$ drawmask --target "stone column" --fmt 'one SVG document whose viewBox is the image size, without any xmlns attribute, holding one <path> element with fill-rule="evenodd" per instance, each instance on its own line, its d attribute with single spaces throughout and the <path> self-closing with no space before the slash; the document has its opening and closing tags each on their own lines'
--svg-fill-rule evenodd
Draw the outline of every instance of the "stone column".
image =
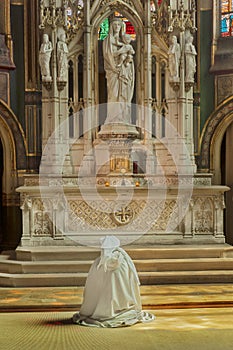
<svg viewBox="0 0 233 350">
<path fill-rule="evenodd" d="M 151 40 L 151 13 L 150 4 L 147 0 L 145 3 L 145 14 L 144 19 L 145 17 L 144 36 L 144 104 L 145 108 L 144 115 L 144 141 L 147 147 L 148 152 L 146 158 L 146 172 L 148 176 L 154 173 L 154 160 L 153 147 L 151 139 L 152 135 L 152 86 L 151 88 L 152 80 L 152 73 Z"/>
<path fill-rule="evenodd" d="M 68 173 L 72 173 L 72 169 L 70 161 L 69 155 L 65 156 L 64 153 L 69 141 L 68 112 L 68 66 L 61 78 L 58 66 L 58 43 L 62 35 L 66 35 L 65 27 L 64 25 L 66 17 L 66 5 L 63 6 L 59 0 L 53 1 L 45 0 L 41 2 L 41 16 L 40 27 L 43 31 L 43 34 L 47 34 L 52 45 L 52 51 L 50 63 L 50 68 L 51 78 L 42 78 L 42 123 L 43 127 L 42 132 L 42 138 L 43 150 L 52 134 L 53 136 L 53 144 L 48 152 L 50 152 L 51 164 L 46 159 L 46 164 L 48 165 L 48 169 L 43 169 L 45 172 L 58 174 L 62 172 L 66 174 Z M 69 54 L 65 51 L 65 55 Z"/>
<path fill-rule="evenodd" d="M 92 91 L 92 56 L 91 32 L 90 17 L 90 0 L 87 0 L 84 9 L 84 54 L 85 52 L 83 63 L 84 61 L 84 89 L 83 93 L 84 97 L 84 107 L 85 105 L 84 114 L 84 154 L 83 161 L 85 164 L 82 169 L 86 169 L 87 175 L 93 174 L 94 168 L 94 160 L 92 148 L 92 127 L 93 129 L 92 121 L 94 108 L 91 108 L 93 104 Z"/>
<path fill-rule="evenodd" d="M 146 107 L 145 114 L 145 122 L 144 120 L 145 126 L 144 124 L 145 129 L 144 134 L 145 142 L 147 142 L 147 140 L 151 138 L 152 129 L 152 125 L 151 106 L 152 102 L 151 79 L 151 14 L 149 1 L 145 2 L 145 15 L 144 38 L 144 106 Z"/>
<path fill-rule="evenodd" d="M 177 135 L 180 141 L 186 145 L 187 150 L 181 151 L 179 162 L 180 169 L 185 170 L 185 160 L 189 157 L 191 162 L 189 162 L 192 168 L 195 172 L 196 168 L 194 157 L 193 134 L 193 90 L 194 80 L 187 82 L 186 76 L 187 70 L 185 59 L 185 41 L 187 36 L 192 34 L 190 32 L 195 30 L 195 24 L 193 14 L 195 10 L 191 1 L 178 0 L 180 1 L 170 1 L 169 16 L 169 23 L 170 41 L 175 37 L 177 38 L 177 42 L 180 49 L 180 53 L 178 65 L 178 75 L 174 78 L 170 72 L 168 77 L 169 83 L 167 92 L 168 116 L 168 124 L 166 130 L 166 139 L 174 138 L 177 129 Z M 169 123 L 175 128 L 170 128 Z M 189 24 L 186 18 L 190 18 Z M 173 140 L 169 141 L 173 144 Z"/>
</svg>

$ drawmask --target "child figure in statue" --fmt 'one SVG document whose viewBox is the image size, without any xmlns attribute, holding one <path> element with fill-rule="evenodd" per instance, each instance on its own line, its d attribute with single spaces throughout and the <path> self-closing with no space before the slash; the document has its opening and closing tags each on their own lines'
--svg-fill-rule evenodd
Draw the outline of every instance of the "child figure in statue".
<svg viewBox="0 0 233 350">
<path fill-rule="evenodd" d="M 135 53 L 135 52 L 131 44 L 130 45 L 131 40 L 131 36 L 129 34 L 125 34 L 122 36 L 123 42 L 124 43 L 117 42 L 115 45 L 122 48 L 118 49 L 117 53 L 115 53 L 116 56 L 120 56 L 118 58 L 119 60 L 117 66 L 117 67 L 121 67 L 123 63 L 126 67 L 127 65 L 128 67 L 129 63 L 133 62 L 133 56 Z"/>
<path fill-rule="evenodd" d="M 120 242 L 118 238 L 114 236 L 107 236 L 101 240 L 101 255 L 94 262 L 89 271 L 85 287 L 83 303 L 79 312 L 73 315 L 73 322 L 81 325 L 101 327 L 117 327 L 133 325 L 138 322 L 149 322 L 155 319 L 155 316 L 147 312 L 142 311 L 139 285 L 140 284 L 136 269 L 130 257 L 120 246 Z"/>
</svg>

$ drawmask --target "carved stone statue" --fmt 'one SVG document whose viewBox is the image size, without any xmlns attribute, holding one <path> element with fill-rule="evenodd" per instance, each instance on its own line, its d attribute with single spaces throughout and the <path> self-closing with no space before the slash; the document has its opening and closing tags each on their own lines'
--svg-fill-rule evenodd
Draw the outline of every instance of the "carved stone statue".
<svg viewBox="0 0 233 350">
<path fill-rule="evenodd" d="M 196 71 L 196 56 L 197 54 L 195 46 L 193 44 L 193 37 L 194 36 L 190 35 L 186 38 L 185 51 L 185 68 L 186 66 L 185 75 L 185 81 L 188 82 L 194 82 L 194 75 Z"/>
<path fill-rule="evenodd" d="M 40 48 L 39 55 L 39 62 L 41 70 L 42 80 L 43 81 L 48 82 L 52 80 L 50 70 L 50 64 L 51 54 L 53 50 L 52 44 L 49 40 L 48 34 L 44 34 L 43 36 L 43 40 Z"/>
<path fill-rule="evenodd" d="M 65 34 L 61 34 L 59 40 L 57 44 L 57 64 L 58 70 L 57 77 L 58 81 L 66 81 L 67 79 L 67 75 L 68 61 L 67 56 L 68 52 L 68 48 L 66 42 L 66 36 Z"/>
<path fill-rule="evenodd" d="M 119 19 L 115 18 L 110 24 L 109 34 L 103 42 L 103 47 L 104 65 L 107 81 L 108 103 L 108 115 L 105 123 L 131 123 L 131 115 L 130 105 L 133 97 L 135 76 L 134 67 L 133 56 L 135 52 L 131 44 L 130 45 L 131 39 L 130 35 L 126 35 L 123 30 L 124 26 L 123 22 Z"/>
<path fill-rule="evenodd" d="M 180 58 L 181 54 L 180 45 L 177 41 L 177 37 L 176 36 L 172 36 L 171 40 L 171 44 L 169 47 L 168 53 L 169 59 L 169 68 L 170 76 L 169 80 L 173 82 L 175 82 L 179 81 L 180 77 L 179 76 L 179 72 Z"/>
</svg>

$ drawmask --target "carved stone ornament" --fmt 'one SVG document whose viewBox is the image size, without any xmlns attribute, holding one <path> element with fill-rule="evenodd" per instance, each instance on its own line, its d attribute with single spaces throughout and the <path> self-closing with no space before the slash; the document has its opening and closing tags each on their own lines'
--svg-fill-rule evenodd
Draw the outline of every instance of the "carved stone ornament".
<svg viewBox="0 0 233 350">
<path fill-rule="evenodd" d="M 114 213 L 113 211 L 112 215 L 117 224 L 121 225 L 125 225 L 129 223 L 134 217 L 134 213 L 132 209 L 128 207 L 123 206 L 119 206 L 118 203 L 114 209 Z"/>
<path fill-rule="evenodd" d="M 185 82 L 185 90 L 186 92 L 190 91 L 190 89 L 194 86 L 194 82 Z"/>
<path fill-rule="evenodd" d="M 65 87 L 67 83 L 66 81 L 61 81 L 57 80 L 57 85 L 58 91 L 62 91 Z"/>
<path fill-rule="evenodd" d="M 37 211 L 34 215 L 34 221 L 33 234 L 37 236 L 52 236 L 52 224 L 50 219 L 49 218 L 49 214 L 45 212 L 41 211 Z"/>
<path fill-rule="evenodd" d="M 170 86 L 172 87 L 174 91 L 178 91 L 180 88 L 180 82 L 176 81 L 178 82 L 173 81 L 169 81 Z"/>
<path fill-rule="evenodd" d="M 52 87 L 52 81 L 42 81 L 43 86 L 47 89 L 45 90 L 51 91 Z"/>
</svg>

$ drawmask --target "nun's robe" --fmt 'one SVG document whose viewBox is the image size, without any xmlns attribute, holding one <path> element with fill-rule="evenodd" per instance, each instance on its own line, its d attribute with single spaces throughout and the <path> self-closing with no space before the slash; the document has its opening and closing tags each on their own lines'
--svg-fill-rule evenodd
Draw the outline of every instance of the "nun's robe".
<svg viewBox="0 0 233 350">
<path fill-rule="evenodd" d="M 73 322 L 84 325 L 89 325 L 103 327 L 115 327 L 131 325 L 140 322 L 147 322 L 153 320 L 154 316 L 146 312 L 142 312 L 139 284 L 140 284 L 135 266 L 127 253 L 121 248 L 116 248 L 107 256 L 102 256 L 96 259 L 90 269 L 87 279 L 84 292 L 84 299 L 80 311 L 73 316 Z"/>
</svg>

